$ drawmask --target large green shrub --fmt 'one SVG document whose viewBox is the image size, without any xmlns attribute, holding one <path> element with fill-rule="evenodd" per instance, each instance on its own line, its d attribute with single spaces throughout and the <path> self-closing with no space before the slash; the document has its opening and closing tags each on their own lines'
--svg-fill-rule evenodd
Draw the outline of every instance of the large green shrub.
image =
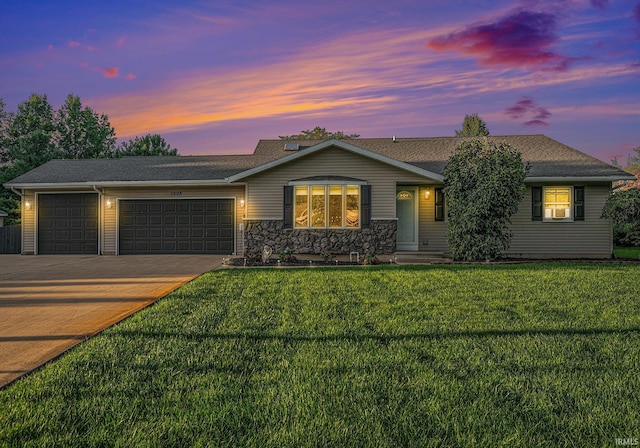
<svg viewBox="0 0 640 448">
<path fill-rule="evenodd" d="M 524 180 L 529 168 L 523 163 L 520 152 L 505 143 L 496 143 L 485 138 L 462 141 L 456 149 L 444 170 L 446 199 L 448 220 L 448 241 L 454 260 L 484 260 L 500 258 L 510 244 L 511 236 L 508 226 L 512 215 L 516 213 L 525 193 Z"/>
<path fill-rule="evenodd" d="M 602 217 L 607 218 L 612 220 L 614 233 L 614 244 L 622 246 L 640 246 L 640 189 L 636 188 L 632 188 L 627 190 L 613 192 L 607 200 L 603 209 Z"/>
</svg>

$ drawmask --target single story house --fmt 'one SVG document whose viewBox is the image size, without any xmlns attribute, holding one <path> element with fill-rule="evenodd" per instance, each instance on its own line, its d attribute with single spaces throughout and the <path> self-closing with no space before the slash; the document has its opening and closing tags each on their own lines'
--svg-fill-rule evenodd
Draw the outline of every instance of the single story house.
<svg viewBox="0 0 640 448">
<path fill-rule="evenodd" d="M 211 254 L 240 255 L 259 252 L 267 244 L 277 253 L 287 249 L 302 253 L 348 254 L 353 251 L 389 254 L 398 251 L 448 252 L 446 202 L 442 169 L 462 138 L 393 138 L 312 141 L 261 140 L 252 155 L 229 155 L 154 157 L 130 157 L 118 159 L 53 160 L 5 184 L 22 196 L 22 254 Z M 488 137 L 514 146 L 531 166 L 526 182 L 525 198 L 512 220 L 512 243 L 506 255 L 513 257 L 554 258 L 580 257 L 605 258 L 612 255 L 612 229 L 610 221 L 599 218 L 614 181 L 635 179 L 632 175 L 542 135 Z"/>
<path fill-rule="evenodd" d="M 8 217 L 8 213 L 3 210 L 0 209 L 0 227 L 3 227 L 4 223 L 4 218 Z"/>
</svg>

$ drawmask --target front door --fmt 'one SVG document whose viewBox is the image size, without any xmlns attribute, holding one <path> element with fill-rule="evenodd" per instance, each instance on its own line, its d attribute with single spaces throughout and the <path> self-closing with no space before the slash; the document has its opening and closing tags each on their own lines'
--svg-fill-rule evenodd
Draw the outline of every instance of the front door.
<svg viewBox="0 0 640 448">
<path fill-rule="evenodd" d="M 406 187 L 398 186 L 396 193 L 396 214 L 398 221 L 398 226 L 396 240 L 397 246 L 397 250 L 402 251 L 418 251 L 418 187 Z"/>
</svg>

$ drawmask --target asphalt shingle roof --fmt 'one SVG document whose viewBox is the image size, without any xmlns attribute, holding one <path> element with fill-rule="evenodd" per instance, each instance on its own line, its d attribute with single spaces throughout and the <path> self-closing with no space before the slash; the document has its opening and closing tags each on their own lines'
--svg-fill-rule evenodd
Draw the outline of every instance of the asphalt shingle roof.
<svg viewBox="0 0 640 448">
<path fill-rule="evenodd" d="M 11 181 L 6 185 L 29 184 L 125 182 L 200 181 L 223 180 L 231 176 L 294 153 L 284 149 L 285 143 L 297 143 L 301 151 L 323 141 L 319 140 L 299 140 L 293 141 L 273 140 L 260 140 L 253 154 L 243 155 L 140 157 L 130 157 L 112 159 L 53 160 Z M 532 165 L 528 177 L 629 177 L 625 172 L 543 135 L 527 135 L 523 136 L 491 136 L 490 140 L 508 143 L 522 153 L 524 161 Z M 430 138 L 368 138 L 345 140 L 350 144 L 375 153 L 404 162 L 435 173 L 442 174 L 445 164 L 463 138 L 451 137 Z"/>
<path fill-rule="evenodd" d="M 629 175 L 624 172 L 599 160 L 543 135 L 520 135 L 518 136 L 492 136 L 487 139 L 497 142 L 505 142 L 519 151 L 523 157 L 523 161 L 531 165 L 528 177 L 592 177 Z M 415 166 L 435 173 L 442 174 L 447 161 L 463 138 L 457 137 L 439 137 L 435 138 L 397 138 L 394 143 L 393 138 L 368 138 L 344 140 L 349 143 L 362 148 Z M 283 140 L 261 140 L 254 153 L 265 156 L 283 151 Z M 303 148 L 312 146 L 322 141 L 316 140 L 294 141 Z"/>
</svg>

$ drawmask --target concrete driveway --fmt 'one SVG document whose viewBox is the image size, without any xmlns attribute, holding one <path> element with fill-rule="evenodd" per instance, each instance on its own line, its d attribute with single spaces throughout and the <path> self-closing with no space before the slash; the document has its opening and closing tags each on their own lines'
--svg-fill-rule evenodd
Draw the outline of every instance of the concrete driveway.
<svg viewBox="0 0 640 448">
<path fill-rule="evenodd" d="M 0 255 L 0 388 L 57 356 L 78 343 L 150 304 L 203 273 L 221 266 L 222 256 L 184 255 L 146 256 L 41 256 Z"/>
</svg>

